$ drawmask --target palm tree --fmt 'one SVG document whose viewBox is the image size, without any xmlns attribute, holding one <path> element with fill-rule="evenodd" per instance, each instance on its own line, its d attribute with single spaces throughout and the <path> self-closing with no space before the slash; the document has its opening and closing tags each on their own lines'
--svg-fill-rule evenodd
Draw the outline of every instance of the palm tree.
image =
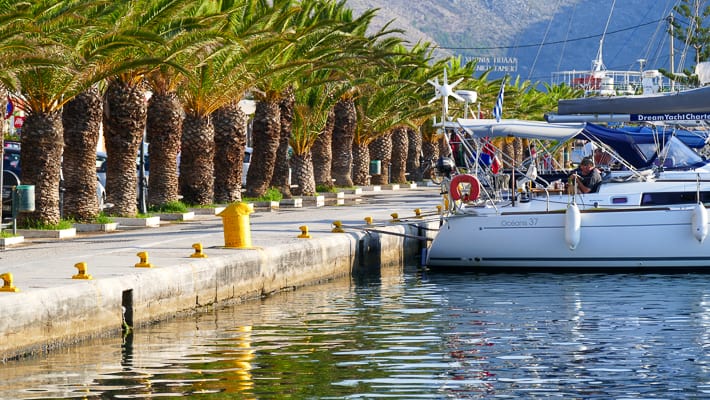
<svg viewBox="0 0 710 400">
<path fill-rule="evenodd" d="M 270 186 L 277 188 L 285 198 L 291 198 L 290 179 L 289 150 L 289 142 L 292 135 L 292 126 L 294 117 L 294 106 L 295 98 L 293 86 L 289 85 L 285 90 L 279 103 L 280 130 L 279 143 L 276 154 L 281 161 L 275 164 Z"/>
<path fill-rule="evenodd" d="M 407 157 L 409 149 L 409 145 L 408 128 L 405 126 L 398 126 L 392 130 L 391 138 L 392 142 L 391 169 L 390 181 L 394 183 L 405 183 L 407 180 Z"/>
<path fill-rule="evenodd" d="M 312 84 L 296 91 L 296 103 L 293 124 L 294 128 L 290 143 L 293 150 L 292 162 L 294 179 L 297 185 L 295 195 L 314 195 L 316 191 L 316 183 L 314 171 L 315 166 L 313 162 L 311 151 L 317 139 L 325 128 L 336 97 L 332 95 L 333 91 L 337 90 L 338 82 Z M 305 81 L 301 84 L 305 86 Z"/>
<path fill-rule="evenodd" d="M 277 45 L 271 47 L 263 56 L 270 69 L 268 79 L 263 79 L 252 92 L 257 102 L 254 116 L 252 122 L 252 138 L 253 158 L 259 161 L 251 164 L 247 173 L 246 188 L 246 196 L 251 197 L 259 197 L 265 194 L 270 185 L 276 165 L 279 146 L 282 142 L 281 137 L 291 133 L 281 129 L 281 109 L 280 104 L 285 91 L 290 87 L 292 71 L 287 66 L 294 54 L 294 43 L 285 40 Z M 300 10 L 293 1 L 289 0 L 274 1 L 273 8 L 280 10 L 285 15 L 292 17 L 294 13 Z M 292 18 L 284 19 L 284 24 L 278 27 L 271 25 L 275 32 L 288 37 L 288 30 L 293 27 Z M 281 154 L 281 160 L 286 160 L 285 154 Z M 286 106 L 285 113 L 292 113 Z"/>
<path fill-rule="evenodd" d="M 62 114 L 62 124 L 64 131 L 64 146 L 68 150 L 64 152 L 63 161 L 64 195 L 63 200 L 64 217 L 81 222 L 90 222 L 95 219 L 100 210 L 97 197 L 96 156 L 96 150 L 101 128 L 103 110 L 101 97 L 98 87 L 92 87 L 76 96 L 63 107 Z"/>
<path fill-rule="evenodd" d="M 368 181 L 370 158 L 368 146 L 376 139 L 389 133 L 392 128 L 405 122 L 406 117 L 403 112 L 404 106 L 408 100 L 406 96 L 410 93 L 408 84 L 397 79 L 392 79 L 392 74 L 386 74 L 384 70 L 380 69 L 381 75 L 372 85 L 362 91 L 357 103 L 357 110 L 358 114 L 357 127 L 353 140 L 353 182 L 357 185 L 367 185 Z"/>
<path fill-rule="evenodd" d="M 350 91 L 343 95 L 336 104 L 333 110 L 334 120 L 332 138 L 332 162 L 331 167 L 336 186 L 347 187 L 353 186 L 353 181 L 351 173 L 352 169 L 353 151 L 353 140 L 357 126 L 357 115 L 354 98 L 353 99 L 354 92 Z"/>
<path fill-rule="evenodd" d="M 148 81 L 152 90 L 152 94 L 148 102 L 146 113 L 146 138 L 150 146 L 150 176 L 147 201 L 147 206 L 157 206 L 178 200 L 179 196 L 178 179 L 178 155 L 180 151 L 180 134 L 182 129 L 183 117 L 182 107 L 175 88 L 167 81 L 162 80 L 163 74 L 154 73 L 148 76 Z"/>
<path fill-rule="evenodd" d="M 85 15 L 93 15 L 101 6 L 96 3 L 66 0 L 59 3 L 55 1 L 40 1 L 8 5 L 0 12 L 6 23 L 0 31 L 0 35 L 14 48 L 10 59 L 3 57 L 3 83 L 22 97 L 23 105 L 27 114 L 22 134 L 23 184 L 35 185 L 35 212 L 20 214 L 21 223 L 31 220 L 44 224 L 55 224 L 60 220 L 59 197 L 59 187 L 64 138 L 62 122 L 62 107 L 77 95 L 91 86 L 95 77 L 95 69 L 87 67 L 81 56 L 77 44 L 84 36 L 77 34 L 85 28 L 91 28 L 95 22 Z M 91 158 L 95 161 L 95 155 L 92 148 Z M 9 46 L 2 46 L 3 50 L 8 50 Z M 89 176 L 94 177 L 95 169 Z M 90 195 L 95 199 L 95 192 Z"/>
<path fill-rule="evenodd" d="M 168 41 L 190 20 L 185 18 L 197 7 L 193 2 L 185 0 L 135 0 L 125 3 L 116 3 L 117 11 L 106 15 L 105 25 L 111 28 L 106 35 L 114 33 L 134 38 L 136 45 L 120 46 L 112 53 L 112 60 L 120 66 L 120 71 L 107 79 L 107 87 L 104 97 L 104 134 L 107 153 L 107 200 L 114 205 L 109 212 L 114 215 L 131 216 L 136 215 L 136 196 L 137 192 L 136 159 L 139 147 L 146 131 L 147 108 L 148 102 L 146 93 L 148 88 L 145 77 L 160 65 L 164 64 L 168 56 L 166 49 L 175 49 L 168 45 Z M 159 154 L 159 175 L 163 170 L 160 165 L 162 158 Z M 156 105 L 163 94 L 159 93 L 156 99 Z"/>
<path fill-rule="evenodd" d="M 322 131 L 318 135 L 311 150 L 314 167 L 314 178 L 316 186 L 321 186 L 327 189 L 332 189 L 334 185 L 332 177 L 331 166 L 333 160 L 332 153 L 332 149 L 334 122 L 334 112 L 332 108 L 328 112 L 325 124 Z"/>
<path fill-rule="evenodd" d="M 354 128 L 355 107 L 341 107 L 340 110 L 352 109 L 350 115 L 338 120 L 346 125 L 339 126 L 337 138 L 334 143 L 334 132 L 336 120 L 334 109 L 329 110 L 324 130 L 318 136 L 311 150 L 314 165 L 315 180 L 317 185 L 329 188 L 334 187 L 334 181 L 339 182 L 344 186 L 352 186 L 350 175 L 352 152 L 352 133 L 342 133 L 350 131 L 349 124 Z M 319 10 L 322 19 L 336 22 L 340 31 L 349 33 L 351 37 L 364 37 L 375 15 L 375 10 L 369 10 L 361 14 L 359 18 L 354 18 L 352 10 L 347 7 L 346 1 L 331 1 L 323 3 Z M 330 81 L 342 81 L 341 87 L 336 91 L 344 92 L 342 100 L 349 98 L 353 92 L 346 87 L 352 84 L 348 80 L 352 78 L 349 74 L 351 69 L 359 68 L 364 61 L 371 62 L 366 55 L 361 54 L 363 50 L 369 52 L 366 46 L 356 43 L 346 48 L 345 43 L 342 42 L 336 45 L 345 51 L 361 55 L 355 61 L 339 60 L 339 69 L 329 69 L 331 76 Z M 333 165 L 338 163 L 338 173 L 339 179 L 334 179 Z M 334 152 L 340 155 L 333 157 Z"/>
<path fill-rule="evenodd" d="M 241 201 L 241 193 L 243 170 L 244 152 L 247 134 L 247 116 L 239 106 L 238 102 L 231 102 L 217 109 L 212 115 L 215 134 L 214 185 L 214 203 L 227 203 Z"/>
</svg>

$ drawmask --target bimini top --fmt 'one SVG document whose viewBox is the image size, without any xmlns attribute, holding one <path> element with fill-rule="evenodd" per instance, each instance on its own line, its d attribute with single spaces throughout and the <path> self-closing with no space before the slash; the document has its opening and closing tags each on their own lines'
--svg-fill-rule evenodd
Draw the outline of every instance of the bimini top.
<svg viewBox="0 0 710 400">
<path fill-rule="evenodd" d="M 579 134 L 585 128 L 585 123 L 552 124 L 541 121 L 530 121 L 510 119 L 497 121 L 494 119 L 458 119 L 458 124 L 474 137 L 482 138 L 485 137 L 516 137 L 532 139 L 565 141 Z"/>
<path fill-rule="evenodd" d="M 610 147 L 622 158 L 636 169 L 644 169 L 653 166 L 659 158 L 659 154 L 663 154 L 667 158 L 673 158 L 675 168 L 696 168 L 707 163 L 697 153 L 688 147 L 686 141 L 690 143 L 696 147 L 706 139 L 693 139 L 692 132 L 681 130 L 665 129 L 661 128 L 653 131 L 649 128 L 625 128 L 613 129 L 593 124 L 587 123 L 583 131 L 576 138 L 590 140 L 603 143 Z"/>
<path fill-rule="evenodd" d="M 563 142 L 573 138 L 590 140 L 606 145 L 635 168 L 640 169 L 650 168 L 657 162 L 660 154 L 674 158 L 677 167 L 696 167 L 705 164 L 704 160 L 688 146 L 698 148 L 704 146 L 708 139 L 707 132 L 695 132 L 663 126 L 649 127 L 632 127 L 610 128 L 590 123 L 550 123 L 538 121 L 511 120 L 479 119 L 458 119 L 458 125 L 475 138 L 494 137 L 515 137 Z"/>
</svg>

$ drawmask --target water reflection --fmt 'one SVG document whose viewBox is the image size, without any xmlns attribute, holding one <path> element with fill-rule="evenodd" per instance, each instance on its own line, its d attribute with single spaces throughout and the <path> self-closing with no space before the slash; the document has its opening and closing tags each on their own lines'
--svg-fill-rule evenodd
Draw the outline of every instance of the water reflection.
<svg viewBox="0 0 710 400">
<path fill-rule="evenodd" d="M 100 340 L 40 357 L 12 362 L 2 367 L 0 398 L 143 398 L 193 396 L 204 398 L 457 398 L 700 398 L 709 394 L 708 369 L 710 341 L 710 293 L 705 275 L 442 274 L 408 268 L 391 274 L 362 276 L 278 295 L 256 302 L 206 310 L 199 314 L 139 329 L 124 338 Z"/>
</svg>

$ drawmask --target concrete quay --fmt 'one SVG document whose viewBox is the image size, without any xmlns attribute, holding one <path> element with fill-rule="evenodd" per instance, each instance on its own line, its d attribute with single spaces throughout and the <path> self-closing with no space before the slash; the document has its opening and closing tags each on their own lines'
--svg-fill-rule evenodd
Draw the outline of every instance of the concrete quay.
<svg viewBox="0 0 710 400">
<path fill-rule="evenodd" d="M 222 218 L 212 215 L 198 215 L 194 220 L 164 223 L 156 228 L 120 228 L 115 232 L 80 234 L 71 239 L 30 239 L 24 244 L 0 252 L 0 274 L 11 272 L 19 292 L 0 292 L 0 361 L 48 351 L 93 337 L 120 334 L 124 328 L 137 329 L 144 325 L 221 302 L 242 301 L 333 279 L 363 273 L 380 273 L 379 268 L 400 267 L 405 259 L 411 259 L 418 254 L 424 242 L 415 237 L 432 236 L 439 225 L 436 206 L 441 203 L 438 186 L 406 189 L 366 192 L 356 195 L 363 200 L 338 206 L 292 208 L 253 213 L 249 216 L 253 249 L 225 249 Z M 75 265 L 84 262 L 90 279 L 71 279 L 79 272 Z M 196 243 L 201 244 L 206 258 L 194 258 Z M 333 233 L 333 221 L 341 221 L 345 233 Z M 302 227 L 307 227 L 310 238 L 298 238 L 303 233 Z M 372 225 L 366 225 L 365 217 L 372 217 Z M 135 267 L 142 262 L 153 267 Z M 143 261 L 137 253 L 145 253 Z M 393 212 L 400 219 L 394 222 Z"/>
</svg>

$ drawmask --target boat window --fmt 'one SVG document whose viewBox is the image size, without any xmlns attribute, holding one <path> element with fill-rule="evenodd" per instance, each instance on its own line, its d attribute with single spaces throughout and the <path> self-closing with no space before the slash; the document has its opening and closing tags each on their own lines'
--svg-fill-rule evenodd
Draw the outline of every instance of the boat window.
<svg viewBox="0 0 710 400">
<path fill-rule="evenodd" d="M 654 160 L 654 164 L 659 165 L 663 162 L 664 167 L 681 168 L 686 168 L 695 167 L 704 163 L 703 158 L 696 152 L 683 143 L 678 137 L 670 137 L 662 148 L 665 153 L 665 157 L 662 162 L 657 154 L 658 145 L 653 143 L 637 144 L 638 148 L 648 160 Z"/>
<path fill-rule="evenodd" d="M 644 193 L 642 196 L 641 205 L 646 206 L 654 206 L 680 204 L 691 204 L 697 202 L 696 192 L 692 191 L 693 192 L 658 192 Z M 701 202 L 706 203 L 710 202 L 710 192 L 700 192 Z"/>
<path fill-rule="evenodd" d="M 628 203 L 628 198 L 626 197 L 613 197 L 612 200 L 612 204 L 624 204 Z"/>
</svg>

